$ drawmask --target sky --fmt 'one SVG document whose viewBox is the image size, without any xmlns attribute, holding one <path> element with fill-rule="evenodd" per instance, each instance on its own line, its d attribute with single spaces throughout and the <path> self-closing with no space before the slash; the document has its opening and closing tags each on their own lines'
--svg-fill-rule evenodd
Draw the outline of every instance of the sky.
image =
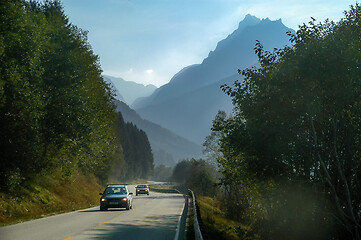
<svg viewBox="0 0 361 240">
<path fill-rule="evenodd" d="M 99 56 L 102 69 L 104 74 L 147 85 L 152 84 L 158 87 L 167 83 L 179 71 L 185 67 L 194 64 L 201 63 L 203 59 L 207 57 L 209 52 L 215 49 L 217 42 L 225 38 L 237 29 L 239 22 L 243 20 L 246 14 L 251 14 L 259 18 L 269 18 L 273 20 L 281 19 L 286 26 L 297 30 L 299 25 L 309 22 L 312 17 L 321 23 L 327 18 L 334 21 L 338 21 L 344 16 L 343 12 L 350 9 L 350 5 L 354 5 L 360 0 L 62 0 L 65 13 L 69 18 L 70 22 L 88 32 L 88 40 L 95 54 Z"/>
</svg>

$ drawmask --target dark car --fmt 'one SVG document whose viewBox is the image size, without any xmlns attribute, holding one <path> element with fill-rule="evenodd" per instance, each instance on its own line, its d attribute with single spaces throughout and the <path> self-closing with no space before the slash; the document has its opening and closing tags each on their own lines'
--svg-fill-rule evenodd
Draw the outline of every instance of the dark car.
<svg viewBox="0 0 361 240">
<path fill-rule="evenodd" d="M 141 185 L 137 185 L 136 188 L 136 194 L 138 197 L 138 194 L 145 194 L 149 195 L 149 186 L 144 184 L 139 184 Z"/>
<path fill-rule="evenodd" d="M 100 193 L 101 196 L 100 201 L 100 209 L 101 211 L 106 210 L 109 208 L 126 208 L 127 210 L 132 209 L 132 204 L 133 200 L 132 197 L 133 193 L 129 192 L 128 187 L 124 185 L 108 185 L 106 189 L 105 189 L 103 193 Z"/>
</svg>

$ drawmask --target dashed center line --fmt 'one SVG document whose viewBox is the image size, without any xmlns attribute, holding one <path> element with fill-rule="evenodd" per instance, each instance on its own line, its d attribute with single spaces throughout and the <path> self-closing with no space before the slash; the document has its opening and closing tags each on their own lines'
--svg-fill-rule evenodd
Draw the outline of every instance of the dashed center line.
<svg viewBox="0 0 361 240">
<path fill-rule="evenodd" d="M 63 239 L 64 240 L 68 240 L 72 238 L 72 236 L 68 237 Z"/>
<path fill-rule="evenodd" d="M 105 221 L 103 222 L 98 224 L 98 225 L 102 225 L 108 222 Z"/>
</svg>

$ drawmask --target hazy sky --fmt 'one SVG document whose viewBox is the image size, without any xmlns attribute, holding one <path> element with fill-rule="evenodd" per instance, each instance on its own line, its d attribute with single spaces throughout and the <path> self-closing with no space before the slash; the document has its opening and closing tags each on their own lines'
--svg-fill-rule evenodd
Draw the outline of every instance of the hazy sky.
<svg viewBox="0 0 361 240">
<path fill-rule="evenodd" d="M 357 0 L 62 0 L 65 12 L 72 23 L 85 30 L 89 31 L 88 37 L 95 53 L 99 55 L 102 68 L 105 74 L 144 84 L 153 84 L 159 87 L 169 81 L 173 75 L 186 66 L 197 63 L 201 63 L 208 53 L 216 47 L 217 42 L 223 39 L 237 28 L 240 21 L 249 13 L 259 18 L 269 18 L 273 20 L 281 19 L 286 26 L 297 30 L 299 25 L 310 21 L 310 17 L 314 17 L 318 21 L 323 21 L 327 18 L 338 22 L 343 16 L 343 12 L 348 9 L 351 4 L 355 4 Z"/>
</svg>

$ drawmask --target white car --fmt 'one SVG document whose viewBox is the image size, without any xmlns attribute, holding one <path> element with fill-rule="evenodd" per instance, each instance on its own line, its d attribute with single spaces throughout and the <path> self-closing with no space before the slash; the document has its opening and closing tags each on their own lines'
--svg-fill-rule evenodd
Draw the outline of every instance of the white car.
<svg viewBox="0 0 361 240">
<path fill-rule="evenodd" d="M 144 184 L 139 184 L 141 185 L 137 185 L 136 188 L 136 194 L 138 197 L 138 194 L 145 194 L 149 195 L 149 186 Z"/>
</svg>

